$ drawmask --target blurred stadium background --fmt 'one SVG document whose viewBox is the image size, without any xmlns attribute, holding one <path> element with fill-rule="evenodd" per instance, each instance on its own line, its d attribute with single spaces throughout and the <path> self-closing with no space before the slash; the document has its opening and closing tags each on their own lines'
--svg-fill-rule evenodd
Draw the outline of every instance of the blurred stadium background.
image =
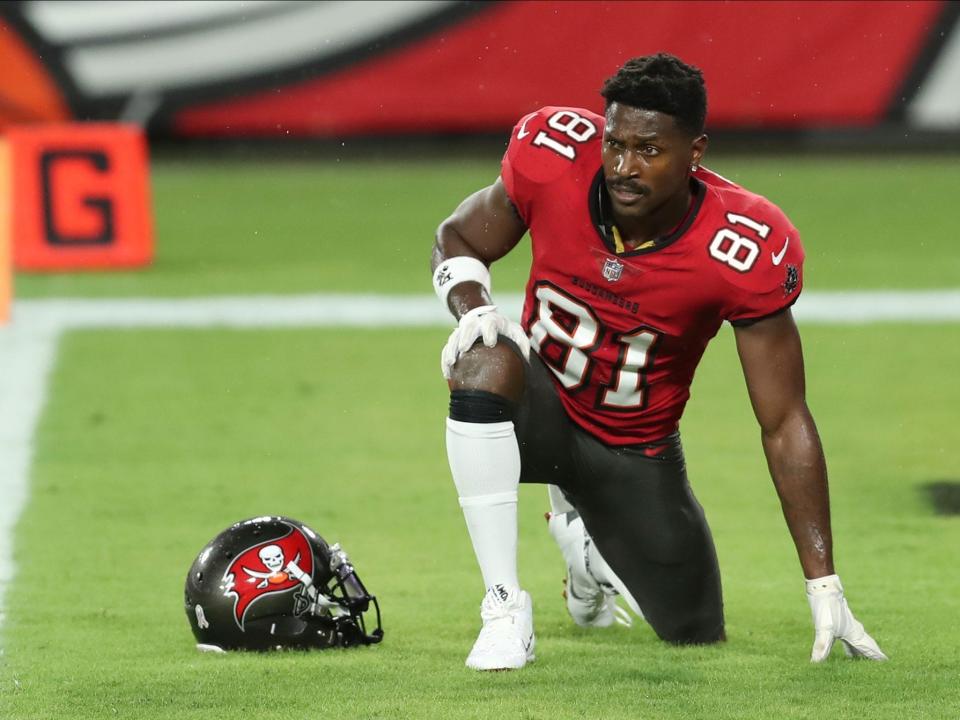
<svg viewBox="0 0 960 720">
<path fill-rule="evenodd" d="M 960 702 L 958 520 L 949 500 L 960 475 L 956 409 L 960 406 L 960 277 L 955 196 L 960 184 L 960 4 L 953 2 L 109 2 L 43 0 L 0 4 L 0 276 L 12 302 L 0 335 L 0 718 L 190 718 L 349 714 L 359 717 L 785 717 L 956 718 Z M 442 434 L 446 397 L 436 358 L 452 323 L 429 292 L 428 257 L 434 228 L 461 199 L 495 177 L 510 128 L 521 115 L 548 103 L 603 109 L 597 88 L 628 57 L 663 50 L 702 67 L 710 94 L 708 166 L 779 203 L 805 235 L 807 286 L 797 308 L 807 356 L 809 393 L 830 463 L 838 565 L 858 614 L 893 660 L 882 667 L 834 659 L 816 669 L 805 662 L 812 637 L 799 569 L 764 465 L 729 331 L 720 333 L 699 371 L 683 428 L 693 484 L 714 528 L 724 576 L 730 639 L 725 648 L 664 648 L 646 627 L 586 633 L 567 621 L 559 596 L 563 568 L 542 525 L 543 489 L 521 489 L 521 568 L 537 605 L 538 662 L 521 673 L 478 677 L 461 666 L 477 628 L 478 580 L 446 466 Z M 216 658 L 196 655 L 180 603 L 184 574 L 202 544 L 236 519 L 267 513 L 294 515 L 345 546 L 384 609 L 385 643 L 353 652 Z M 27 269 L 15 220 L 27 212 L 23 193 L 51 194 L 80 233 L 99 232 L 105 206 L 85 205 L 102 187 L 62 197 L 41 184 L 24 190 L 9 160 L 22 133 L 54 128 L 60 145 L 89 152 L 82 131 L 95 123 L 127 129 L 145 140 L 146 223 L 109 243 L 151 243 L 146 264 L 80 270 L 67 244 L 40 234 L 58 256 L 56 270 Z M 494 271 L 495 295 L 516 313 L 528 259 L 523 246 Z M 121 203 L 134 185 L 123 179 L 107 201 Z"/>
<path fill-rule="evenodd" d="M 599 110 L 598 84 L 630 56 L 654 50 L 668 50 L 703 68 L 711 91 L 710 131 L 775 131 L 808 139 L 836 133 L 875 140 L 881 131 L 897 131 L 912 144 L 922 132 L 943 132 L 951 138 L 960 123 L 960 36 L 955 2 L 716 3 L 516 2 L 312 2 L 247 0 L 243 2 L 53 2 L 41 1 L 5 3 L 2 24 L 4 74 L 0 86 L 0 123 L 103 119 L 135 122 L 146 127 L 152 138 L 173 140 L 266 137 L 343 138 L 486 133 L 501 137 L 520 115 L 562 97 L 567 104 Z"/>
</svg>

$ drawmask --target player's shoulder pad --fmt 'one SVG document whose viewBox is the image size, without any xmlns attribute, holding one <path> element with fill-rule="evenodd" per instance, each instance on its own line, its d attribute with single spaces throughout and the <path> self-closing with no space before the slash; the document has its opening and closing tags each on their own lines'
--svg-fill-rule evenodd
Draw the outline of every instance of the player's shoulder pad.
<svg viewBox="0 0 960 720">
<path fill-rule="evenodd" d="M 756 194 L 702 167 L 696 176 L 706 184 L 712 207 L 708 214 L 712 225 L 705 239 L 709 244 L 707 250 L 715 268 L 726 282 L 751 294 L 764 295 L 782 290 L 789 296 L 800 290 L 803 261 L 805 256 L 799 232 L 779 207 L 761 195 Z"/>
<path fill-rule="evenodd" d="M 604 117 L 585 109 L 573 107 L 547 106 L 522 117 L 514 127 L 502 164 L 502 177 L 509 191 L 518 184 L 539 185 L 554 181 L 561 175 L 575 170 L 575 166 L 582 162 L 590 162 L 599 168 L 600 159 L 598 145 L 603 133 Z"/>
</svg>

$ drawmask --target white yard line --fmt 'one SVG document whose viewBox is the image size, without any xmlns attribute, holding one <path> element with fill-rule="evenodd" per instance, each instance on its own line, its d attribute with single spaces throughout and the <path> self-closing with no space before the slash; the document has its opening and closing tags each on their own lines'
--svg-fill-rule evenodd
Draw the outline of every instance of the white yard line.
<svg viewBox="0 0 960 720">
<path fill-rule="evenodd" d="M 228 296 L 176 299 L 71 299 L 23 300 L 13 303 L 13 325 L 47 329 L 55 333 L 65 329 L 120 327 L 303 327 L 452 326 L 452 320 L 432 295 L 410 296 L 325 294 L 292 296 Z M 960 320 L 960 290 L 937 290 L 933 291 L 808 292 L 801 296 L 793 312 L 799 321 L 836 324 L 901 321 L 920 322 L 951 322 Z M 522 298 L 519 294 L 500 294 L 497 299 L 501 307 L 514 318 L 519 318 Z"/>
<path fill-rule="evenodd" d="M 253 328 L 276 327 L 312 327 L 453 326 L 453 321 L 432 296 L 328 295 L 295 296 L 248 296 L 176 299 L 86 300 L 82 299 L 22 300 L 14 302 L 12 323 L 0 329 L 0 621 L 2 625 L 5 592 L 15 573 L 11 546 L 14 528 L 27 499 L 35 429 L 45 402 L 48 378 L 55 360 L 59 338 L 64 331 L 78 329 L 140 327 Z M 897 321 L 919 323 L 960 321 L 960 291 L 956 290 L 903 292 L 807 292 L 798 302 L 794 312 L 800 322 L 856 324 Z M 503 294 L 497 298 L 504 310 L 515 319 L 520 316 L 521 296 Z"/>
<path fill-rule="evenodd" d="M 3 624 L 5 613 L 4 597 L 7 586 L 12 581 L 14 570 L 12 554 L 13 529 L 27 498 L 33 447 L 33 436 L 45 401 L 48 377 L 55 359 L 59 332 L 40 329 L 31 331 L 18 326 L 0 330 L 0 625 Z"/>
</svg>

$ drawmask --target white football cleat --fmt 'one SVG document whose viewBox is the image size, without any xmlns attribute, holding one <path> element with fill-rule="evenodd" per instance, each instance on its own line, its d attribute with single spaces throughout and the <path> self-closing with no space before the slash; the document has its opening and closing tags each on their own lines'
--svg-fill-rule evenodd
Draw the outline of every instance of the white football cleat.
<svg viewBox="0 0 960 720">
<path fill-rule="evenodd" d="M 563 594 L 569 614 L 577 625 L 584 627 L 608 627 L 615 622 L 629 628 L 632 624 L 632 617 L 615 602 L 619 593 L 613 585 L 599 581 L 591 571 L 588 562 L 588 550 L 592 541 L 587 534 L 583 522 L 578 513 L 569 512 L 560 514 L 546 513 L 549 531 L 559 547 L 567 566 L 567 577 L 564 581 L 565 588 Z"/>
<path fill-rule="evenodd" d="M 535 641 L 532 616 L 532 602 L 528 593 L 518 588 L 505 588 L 502 584 L 488 588 L 481 605 L 482 629 L 466 661 L 466 666 L 476 670 L 498 670 L 521 669 L 526 663 L 535 660 L 534 651 Z"/>
</svg>

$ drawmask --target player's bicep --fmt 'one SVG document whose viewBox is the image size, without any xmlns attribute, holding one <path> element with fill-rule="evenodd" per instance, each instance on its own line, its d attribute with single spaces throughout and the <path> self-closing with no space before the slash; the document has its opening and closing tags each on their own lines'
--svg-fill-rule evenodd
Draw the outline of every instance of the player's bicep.
<svg viewBox="0 0 960 720">
<path fill-rule="evenodd" d="M 493 184 L 474 193 L 465 199 L 440 226 L 437 233 L 437 250 L 442 258 L 463 255 L 474 256 L 489 264 L 504 256 L 519 243 L 527 229 L 509 197 L 502 181 L 499 177 Z"/>
<path fill-rule="evenodd" d="M 764 432 L 775 433 L 792 414 L 805 408 L 805 382 L 802 350 L 800 336 L 789 308 L 777 314 L 746 326 L 735 327 L 736 344 L 753 410 Z"/>
</svg>

